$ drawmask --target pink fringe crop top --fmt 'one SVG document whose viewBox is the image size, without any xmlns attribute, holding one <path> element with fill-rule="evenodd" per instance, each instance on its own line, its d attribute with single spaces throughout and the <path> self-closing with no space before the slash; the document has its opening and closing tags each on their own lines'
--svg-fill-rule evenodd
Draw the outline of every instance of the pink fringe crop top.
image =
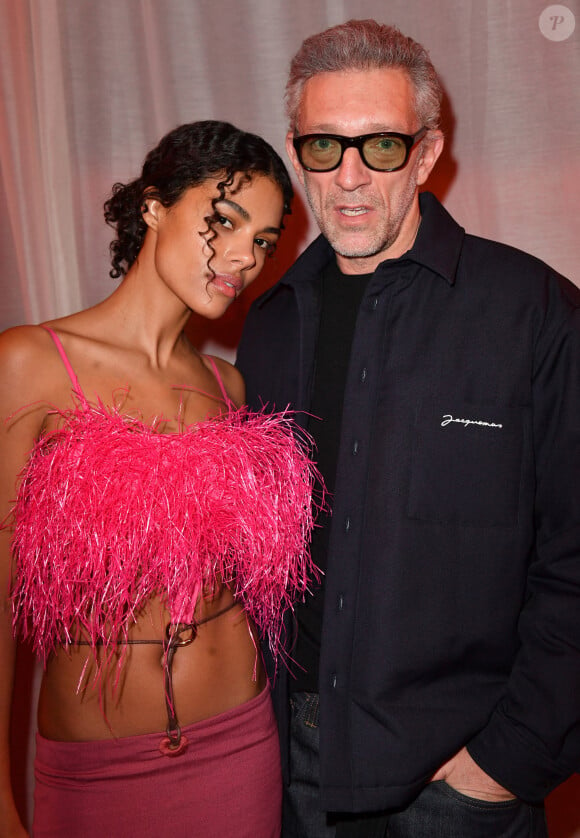
<svg viewBox="0 0 580 838">
<path fill-rule="evenodd" d="M 214 366 L 229 411 L 218 418 L 202 421 L 173 434 L 163 434 L 139 420 L 102 405 L 87 402 L 56 334 L 51 333 L 73 383 L 76 407 L 62 413 L 62 427 L 38 439 L 24 471 L 14 509 L 13 550 L 16 566 L 12 595 L 14 630 L 31 639 L 34 650 L 44 662 L 56 648 L 82 639 L 94 648 L 122 643 L 142 607 L 153 595 L 161 595 L 174 623 L 194 623 L 194 608 L 204 589 L 223 580 L 269 642 L 273 655 L 279 652 L 283 612 L 307 591 L 312 567 L 308 550 L 313 521 L 313 503 L 319 476 L 307 452 L 309 440 L 296 436 L 296 427 L 287 413 L 267 414 L 232 407 Z"/>
</svg>

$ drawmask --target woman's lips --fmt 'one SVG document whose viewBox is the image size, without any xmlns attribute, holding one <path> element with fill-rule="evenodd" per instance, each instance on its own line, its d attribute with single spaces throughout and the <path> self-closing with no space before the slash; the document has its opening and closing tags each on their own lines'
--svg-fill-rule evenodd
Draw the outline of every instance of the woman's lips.
<svg viewBox="0 0 580 838">
<path fill-rule="evenodd" d="M 210 283 L 223 294 L 231 298 L 235 298 L 243 289 L 243 282 L 241 278 L 235 276 L 223 274 L 215 274 Z"/>
</svg>

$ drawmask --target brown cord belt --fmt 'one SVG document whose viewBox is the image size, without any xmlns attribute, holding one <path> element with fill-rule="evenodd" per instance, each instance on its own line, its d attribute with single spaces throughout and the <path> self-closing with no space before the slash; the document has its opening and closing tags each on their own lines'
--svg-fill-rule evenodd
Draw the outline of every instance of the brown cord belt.
<svg viewBox="0 0 580 838">
<path fill-rule="evenodd" d="M 187 746 L 187 739 L 183 736 L 179 725 L 175 708 L 172 674 L 173 659 L 178 648 L 190 645 L 196 639 L 198 627 L 215 619 L 228 612 L 237 604 L 235 600 L 226 607 L 207 617 L 201 619 L 194 623 L 168 623 L 165 632 L 165 638 L 161 640 L 153 640 L 131 639 L 115 641 L 120 645 L 162 645 L 164 653 L 164 693 L 168 722 L 166 730 L 166 736 L 161 742 L 159 747 L 161 752 L 169 756 L 175 756 L 182 752 Z M 93 645 L 90 641 L 82 640 L 77 640 L 68 645 Z M 102 640 L 98 640 L 96 646 L 104 645 Z"/>
</svg>

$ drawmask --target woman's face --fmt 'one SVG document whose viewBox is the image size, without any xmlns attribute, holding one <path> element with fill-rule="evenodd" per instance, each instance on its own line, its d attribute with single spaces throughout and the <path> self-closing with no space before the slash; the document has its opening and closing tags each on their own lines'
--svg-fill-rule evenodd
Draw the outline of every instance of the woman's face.
<svg viewBox="0 0 580 838">
<path fill-rule="evenodd" d="M 236 177 L 233 186 L 226 190 L 224 197 L 212 206 L 212 201 L 218 197 L 218 178 L 213 178 L 187 190 L 172 207 L 165 208 L 156 199 L 147 199 L 148 211 L 143 217 L 155 235 L 154 254 L 154 268 L 161 281 L 190 309 L 208 318 L 215 319 L 222 315 L 233 301 L 259 275 L 267 257 L 275 248 L 280 234 L 283 212 L 283 197 L 280 187 L 268 176 L 254 175 L 238 188 L 240 178 Z M 218 215 L 208 232 L 207 217 L 214 216 L 214 212 Z"/>
</svg>

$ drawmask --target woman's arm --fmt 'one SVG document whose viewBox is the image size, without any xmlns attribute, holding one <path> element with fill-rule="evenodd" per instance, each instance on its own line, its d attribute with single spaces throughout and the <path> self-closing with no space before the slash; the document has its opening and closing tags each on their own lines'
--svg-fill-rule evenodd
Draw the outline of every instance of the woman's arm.
<svg viewBox="0 0 580 838">
<path fill-rule="evenodd" d="M 25 327 L 11 330 L 0 335 L 0 520 L 4 525 L 0 533 L 0 838 L 24 838 L 27 834 L 20 820 L 13 798 L 10 776 L 10 726 L 16 643 L 13 638 L 11 609 L 9 596 L 12 566 L 10 546 L 11 539 L 10 514 L 17 492 L 18 477 L 25 465 L 30 451 L 42 427 L 47 411 L 46 404 L 38 403 L 50 390 L 43 378 L 43 370 L 47 365 L 42 363 L 44 336 L 38 334 L 35 327 Z"/>
</svg>

